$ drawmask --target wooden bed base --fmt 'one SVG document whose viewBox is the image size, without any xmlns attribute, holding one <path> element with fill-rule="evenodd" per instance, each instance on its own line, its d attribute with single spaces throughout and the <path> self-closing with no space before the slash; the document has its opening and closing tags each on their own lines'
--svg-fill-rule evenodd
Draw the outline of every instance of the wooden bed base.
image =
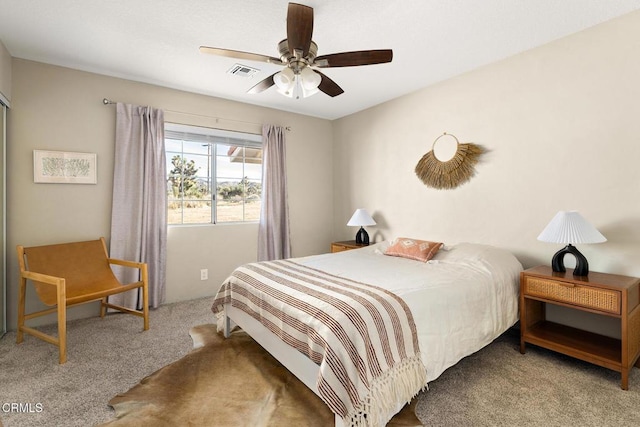
<svg viewBox="0 0 640 427">
<path fill-rule="evenodd" d="M 240 327 L 284 366 L 295 376 L 317 395 L 319 396 L 316 384 L 316 381 L 319 374 L 319 367 L 307 357 L 292 347 L 287 345 L 268 329 L 244 312 L 231 306 L 230 304 L 226 304 L 225 307 L 226 318 L 224 324 L 224 336 L 228 337 L 232 327 L 231 322 Z M 344 425 L 342 418 L 335 415 L 335 427 L 343 427 Z M 395 413 L 399 412 L 403 407 L 405 402 L 401 402 L 396 409 Z"/>
</svg>

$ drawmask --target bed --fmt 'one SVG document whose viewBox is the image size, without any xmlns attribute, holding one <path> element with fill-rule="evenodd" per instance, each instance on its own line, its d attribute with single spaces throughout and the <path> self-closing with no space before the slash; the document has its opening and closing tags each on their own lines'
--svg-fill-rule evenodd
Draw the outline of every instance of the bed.
<svg viewBox="0 0 640 427">
<path fill-rule="evenodd" d="M 488 245 L 465 243 L 441 247 L 430 260 L 423 262 L 396 256 L 385 255 L 391 243 L 386 241 L 356 250 L 276 261 L 247 264 L 236 269 L 220 288 L 212 306 L 219 328 L 227 336 L 234 325 L 241 327 L 323 400 L 334 413 L 336 425 L 384 426 L 408 401 L 451 366 L 490 343 L 517 321 L 520 262 L 508 251 Z"/>
</svg>

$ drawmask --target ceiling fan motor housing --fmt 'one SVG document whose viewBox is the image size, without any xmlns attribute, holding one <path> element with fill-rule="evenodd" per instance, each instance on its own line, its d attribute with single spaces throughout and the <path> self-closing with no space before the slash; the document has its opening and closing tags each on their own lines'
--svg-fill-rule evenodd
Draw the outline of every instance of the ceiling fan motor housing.
<svg viewBox="0 0 640 427">
<path fill-rule="evenodd" d="M 317 56 L 318 47 L 316 43 L 312 41 L 311 42 L 307 56 L 303 58 L 299 52 L 297 56 L 295 51 L 291 52 L 289 48 L 288 39 L 284 39 L 279 42 L 278 47 L 281 61 L 287 64 L 297 73 L 306 66 L 312 65 L 316 56 Z"/>
</svg>

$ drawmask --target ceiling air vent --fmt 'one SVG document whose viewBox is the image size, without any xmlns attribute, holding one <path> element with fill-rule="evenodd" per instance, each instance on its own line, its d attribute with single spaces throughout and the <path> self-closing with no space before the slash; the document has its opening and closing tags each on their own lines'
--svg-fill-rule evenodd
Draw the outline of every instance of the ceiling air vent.
<svg viewBox="0 0 640 427">
<path fill-rule="evenodd" d="M 244 65 L 240 64 L 236 64 L 228 70 L 227 73 L 234 75 L 236 75 L 242 77 L 252 77 L 252 76 L 260 71 L 259 69 L 254 68 Z"/>
</svg>

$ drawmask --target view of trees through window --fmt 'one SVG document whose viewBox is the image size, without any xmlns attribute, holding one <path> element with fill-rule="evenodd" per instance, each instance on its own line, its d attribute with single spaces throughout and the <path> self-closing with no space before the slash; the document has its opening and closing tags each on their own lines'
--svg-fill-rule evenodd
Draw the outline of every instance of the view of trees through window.
<svg viewBox="0 0 640 427">
<path fill-rule="evenodd" d="M 203 128 L 194 128 L 203 134 L 195 133 L 191 126 L 188 132 L 175 131 L 170 128 L 165 130 L 165 146 L 167 162 L 168 215 L 168 224 L 196 224 L 258 221 L 261 207 L 262 177 L 262 151 L 256 135 L 229 132 Z"/>
</svg>

